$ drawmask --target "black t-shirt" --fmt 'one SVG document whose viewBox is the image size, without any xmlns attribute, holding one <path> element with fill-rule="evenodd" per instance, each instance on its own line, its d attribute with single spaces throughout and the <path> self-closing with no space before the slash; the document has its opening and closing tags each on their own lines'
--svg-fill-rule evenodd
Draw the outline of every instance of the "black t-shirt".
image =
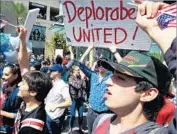
<svg viewBox="0 0 177 134">
<path fill-rule="evenodd" d="M 13 114 L 17 113 L 18 109 L 19 109 L 22 102 L 22 99 L 21 98 L 17 96 L 18 92 L 18 88 L 14 88 L 12 91 L 7 94 L 7 98 L 5 100 L 3 104 L 2 110 L 3 110 L 10 113 L 15 113 Z M 14 119 L 9 118 L 5 117 L 3 117 L 3 125 L 13 126 L 14 124 Z"/>
<path fill-rule="evenodd" d="M 44 106 L 42 103 L 40 106 L 33 110 L 29 112 L 26 112 L 25 109 L 25 105 L 21 107 L 21 116 L 19 130 L 18 134 L 48 134 L 48 132 L 45 124 L 46 120 L 46 115 L 45 111 Z"/>
</svg>

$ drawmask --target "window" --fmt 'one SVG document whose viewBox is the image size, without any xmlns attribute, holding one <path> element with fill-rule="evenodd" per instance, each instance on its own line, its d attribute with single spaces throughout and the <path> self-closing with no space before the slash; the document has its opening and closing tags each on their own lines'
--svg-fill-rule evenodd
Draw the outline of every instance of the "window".
<svg viewBox="0 0 177 134">
<path fill-rule="evenodd" d="M 37 18 L 41 19 L 45 19 L 46 20 L 47 6 L 43 5 L 37 3 L 29 2 L 29 9 L 33 9 L 38 8 L 40 9 L 39 14 Z"/>
<path fill-rule="evenodd" d="M 35 55 L 39 55 L 44 54 L 44 48 L 32 48 L 34 56 Z"/>
<path fill-rule="evenodd" d="M 50 20 L 53 21 L 57 22 L 59 19 L 59 8 L 50 7 Z"/>
</svg>

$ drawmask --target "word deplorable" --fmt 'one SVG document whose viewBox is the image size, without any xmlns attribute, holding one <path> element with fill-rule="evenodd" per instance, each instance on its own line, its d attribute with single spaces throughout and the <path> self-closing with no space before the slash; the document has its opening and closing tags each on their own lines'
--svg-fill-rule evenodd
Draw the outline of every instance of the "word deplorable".
<svg viewBox="0 0 177 134">
<path fill-rule="evenodd" d="M 89 19 L 96 20 L 112 21 L 121 20 L 129 19 L 134 20 L 135 18 L 134 13 L 136 12 L 135 8 L 131 8 L 127 9 L 124 4 L 122 0 L 116 2 L 121 2 L 117 4 L 120 7 L 109 7 L 95 6 L 95 4 L 93 0 L 91 0 L 90 6 L 80 6 L 75 3 L 71 1 L 65 1 L 63 4 L 63 5 L 66 10 L 66 11 L 68 18 L 68 23 L 70 23 L 77 19 L 78 19 L 82 22 L 85 22 L 87 29 L 89 26 Z M 109 3 L 109 1 L 104 1 L 104 3 Z M 72 10 L 72 14 L 71 12 Z"/>
</svg>

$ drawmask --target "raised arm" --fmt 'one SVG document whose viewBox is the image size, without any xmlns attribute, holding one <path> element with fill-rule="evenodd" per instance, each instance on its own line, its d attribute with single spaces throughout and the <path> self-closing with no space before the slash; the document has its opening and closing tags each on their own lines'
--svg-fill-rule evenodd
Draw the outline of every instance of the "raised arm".
<svg viewBox="0 0 177 134">
<path fill-rule="evenodd" d="M 71 60 L 74 60 L 74 54 L 72 48 L 72 46 L 69 46 L 69 49 L 71 57 L 70 56 Z"/>
<path fill-rule="evenodd" d="M 70 70 L 74 63 L 74 55 L 72 50 L 72 46 L 69 46 L 70 56 L 71 54 L 70 60 L 66 66 L 65 64 L 64 71 L 66 71 Z"/>
<path fill-rule="evenodd" d="M 27 29 L 25 27 L 19 26 L 21 27 L 17 27 L 19 28 L 17 29 L 19 33 L 20 43 L 18 56 L 18 60 L 21 72 L 22 75 L 28 71 L 29 69 L 29 59 L 26 47 L 26 39 Z"/>
<path fill-rule="evenodd" d="M 83 62 L 85 58 L 94 47 L 94 45 L 90 45 L 92 46 L 89 46 L 82 56 L 80 60 L 78 61 L 75 60 L 75 63 L 82 71 L 87 77 L 90 77 L 93 71 L 83 64 Z"/>
<path fill-rule="evenodd" d="M 82 63 L 78 61 L 75 61 L 75 66 L 76 64 L 87 77 L 91 77 L 91 76 L 94 71 L 93 71 Z"/>
<path fill-rule="evenodd" d="M 82 64 L 85 58 L 94 47 L 93 43 L 91 46 L 89 46 L 82 56 L 79 61 L 80 61 Z"/>
<path fill-rule="evenodd" d="M 176 26 L 175 28 L 173 27 L 171 28 L 161 29 L 158 24 L 157 19 L 158 11 L 163 8 L 167 6 L 168 6 L 168 4 L 160 2 L 151 2 L 146 1 L 139 4 L 138 9 L 136 21 L 139 26 L 149 35 L 151 39 L 155 41 L 159 46 L 163 52 L 164 54 L 169 49 L 173 40 L 176 36 Z"/>
<path fill-rule="evenodd" d="M 118 52 L 117 53 L 117 48 L 114 46 L 113 46 L 109 47 L 109 48 L 111 52 L 114 56 L 117 62 L 117 63 L 121 61 L 122 59 L 122 58 Z"/>
<path fill-rule="evenodd" d="M 177 61 L 177 46 L 176 31 L 176 27 L 173 27 L 164 29 L 160 29 L 159 25 L 158 25 L 156 17 L 159 10 L 164 7 L 168 6 L 168 4 L 159 2 L 156 3 L 152 2 L 143 2 L 143 3 L 139 5 L 138 10 L 136 21 L 137 23 L 150 37 L 152 39 L 157 43 L 165 55 L 165 60 L 168 66 L 170 71 L 173 75 L 175 79 L 176 84 L 177 82 L 177 76 L 176 78 L 177 73 L 177 69 L 176 65 Z M 176 108 L 175 113 L 173 120 L 170 123 L 167 129 L 168 129 L 168 133 L 172 134 L 176 134 L 177 130 L 177 124 L 176 126 L 177 118 L 177 110 Z M 140 1 L 142 0 L 137 0 Z"/>
</svg>

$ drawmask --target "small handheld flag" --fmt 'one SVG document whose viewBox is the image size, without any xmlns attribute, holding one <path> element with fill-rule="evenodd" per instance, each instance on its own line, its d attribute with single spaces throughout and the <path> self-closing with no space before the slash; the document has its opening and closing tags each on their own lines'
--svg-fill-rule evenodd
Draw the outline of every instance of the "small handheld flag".
<svg viewBox="0 0 177 134">
<path fill-rule="evenodd" d="M 17 26 L 14 25 L 5 20 L 0 19 L 0 29 L 7 25 L 9 25 L 16 28 Z"/>
<path fill-rule="evenodd" d="M 176 19 L 177 9 L 177 4 L 176 2 L 158 11 L 158 13 L 159 13 L 157 17 L 157 21 L 161 29 L 164 29 L 168 27 L 177 27 Z M 138 7 L 138 4 L 137 4 L 132 0 L 132 4 L 131 2 L 128 2 L 127 4 Z M 140 2 L 139 4 L 141 4 Z"/>
<path fill-rule="evenodd" d="M 172 4 L 164 8 L 159 11 L 159 14 L 157 18 L 158 23 L 161 29 L 164 29 L 168 27 L 175 27 L 177 26 L 176 23 L 176 18 L 177 8 L 176 10 L 177 6 L 175 2 L 174 4 Z"/>
<path fill-rule="evenodd" d="M 8 23 L 8 21 L 2 20 L 0 18 L 0 29 L 7 25 Z"/>
</svg>

